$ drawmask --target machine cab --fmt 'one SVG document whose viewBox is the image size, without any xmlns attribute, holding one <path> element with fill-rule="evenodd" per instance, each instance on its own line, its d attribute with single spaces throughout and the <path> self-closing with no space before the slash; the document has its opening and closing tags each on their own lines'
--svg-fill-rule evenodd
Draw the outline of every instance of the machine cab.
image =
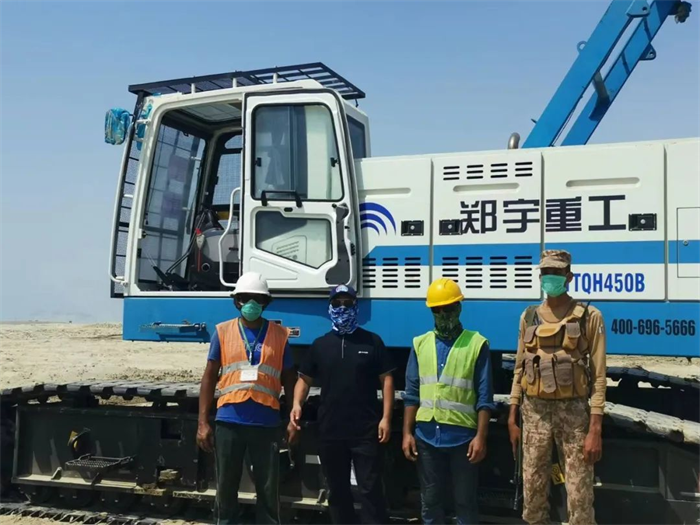
<svg viewBox="0 0 700 525">
<path fill-rule="evenodd" d="M 316 74 L 301 71 L 308 80 L 278 82 L 278 72 L 255 76 L 228 73 L 229 88 L 213 88 L 200 92 L 200 85 L 221 85 L 222 79 L 188 79 L 189 94 L 182 89 L 183 81 L 131 87 L 140 94 L 134 122 L 129 130 L 117 201 L 110 273 L 116 291 L 126 295 L 229 294 L 241 272 L 255 271 L 264 275 L 273 291 L 315 296 L 338 284 L 357 286 L 359 245 L 358 207 L 353 158 L 367 155 L 367 118 L 344 100 L 362 92 L 353 87 L 327 88 L 324 79 L 333 71 L 316 66 Z M 171 94 L 154 94 L 165 87 L 176 91 Z"/>
</svg>

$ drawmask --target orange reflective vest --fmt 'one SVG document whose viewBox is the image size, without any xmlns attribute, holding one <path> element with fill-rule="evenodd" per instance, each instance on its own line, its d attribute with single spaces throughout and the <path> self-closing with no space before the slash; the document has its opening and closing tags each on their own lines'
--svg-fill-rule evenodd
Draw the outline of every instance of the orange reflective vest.
<svg viewBox="0 0 700 525">
<path fill-rule="evenodd" d="M 280 409 L 279 398 L 281 391 L 281 376 L 283 365 L 283 356 L 288 336 L 288 329 L 272 322 L 268 322 L 267 332 L 262 343 L 260 363 L 256 366 L 258 372 L 256 381 L 241 381 L 241 373 L 244 368 L 250 366 L 245 343 L 240 332 L 238 318 L 220 324 L 216 327 L 219 339 L 221 351 L 221 374 L 217 386 L 219 393 L 217 408 L 227 404 L 241 403 L 249 399 L 278 410 Z"/>
</svg>

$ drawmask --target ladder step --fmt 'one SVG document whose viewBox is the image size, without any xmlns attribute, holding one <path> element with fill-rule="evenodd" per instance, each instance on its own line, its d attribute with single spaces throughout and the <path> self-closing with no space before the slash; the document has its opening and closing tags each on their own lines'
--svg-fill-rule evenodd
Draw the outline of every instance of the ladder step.
<svg viewBox="0 0 700 525">
<path fill-rule="evenodd" d="M 113 458 L 88 455 L 84 455 L 77 459 L 66 461 L 64 468 L 66 470 L 72 470 L 80 472 L 103 473 L 116 468 L 120 468 L 128 465 L 133 462 L 133 457 Z"/>
</svg>

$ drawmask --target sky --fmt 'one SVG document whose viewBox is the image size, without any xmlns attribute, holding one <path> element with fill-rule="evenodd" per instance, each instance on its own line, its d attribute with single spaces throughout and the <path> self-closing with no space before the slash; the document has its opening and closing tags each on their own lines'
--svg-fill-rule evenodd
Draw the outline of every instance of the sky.
<svg viewBox="0 0 700 525">
<path fill-rule="evenodd" d="M 122 150 L 103 142 L 104 111 L 112 107 L 133 108 L 134 98 L 126 89 L 129 84 L 196 75 L 322 61 L 368 93 L 359 105 L 370 117 L 373 156 L 505 149 L 510 132 L 517 131 L 525 138 L 577 56 L 576 43 L 587 39 L 606 9 L 608 1 L 318 2 L 45 2 L 1 0 L 0 11 L 0 320 L 120 321 L 122 302 L 109 298 L 108 259 L 114 197 Z M 700 3 L 693 1 L 693 13 L 685 25 L 667 21 L 654 42 L 658 59 L 639 66 L 590 142 L 601 143 L 700 136 Z"/>
</svg>

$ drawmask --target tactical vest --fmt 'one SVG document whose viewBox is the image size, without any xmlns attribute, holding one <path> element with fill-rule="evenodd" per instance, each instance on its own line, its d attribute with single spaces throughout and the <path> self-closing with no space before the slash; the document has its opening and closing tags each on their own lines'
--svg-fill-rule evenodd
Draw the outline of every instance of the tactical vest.
<svg viewBox="0 0 700 525">
<path fill-rule="evenodd" d="M 249 366 L 249 362 L 245 344 L 241 335 L 237 318 L 217 325 L 217 329 L 221 350 L 221 374 L 217 387 L 220 394 L 217 403 L 217 408 L 227 404 L 241 403 L 249 399 L 277 410 L 280 409 L 279 398 L 281 391 L 281 374 L 283 366 L 283 356 L 289 330 L 273 322 L 268 322 L 267 332 L 262 343 L 260 362 L 256 367 L 258 372 L 257 380 L 250 382 L 241 381 L 241 372 L 245 367 Z"/>
<path fill-rule="evenodd" d="M 590 381 L 588 363 L 589 348 L 585 332 L 587 305 L 576 302 L 568 315 L 557 323 L 543 322 L 537 314 L 538 305 L 530 307 L 526 310 L 525 319 L 526 328 L 523 337 L 525 351 L 523 356 L 521 385 L 525 395 L 546 399 L 567 399 L 579 397 L 588 397 Z"/>
<path fill-rule="evenodd" d="M 414 339 L 414 348 L 417 356 L 420 386 L 419 390 L 420 404 L 416 417 L 417 421 L 428 422 L 434 419 L 438 423 L 455 425 L 476 429 L 477 425 L 476 405 L 477 397 L 473 380 L 475 366 L 482 346 L 486 339 L 477 332 L 463 330 L 450 351 L 440 377 L 438 377 L 437 351 L 435 333 L 431 331 Z"/>
</svg>

